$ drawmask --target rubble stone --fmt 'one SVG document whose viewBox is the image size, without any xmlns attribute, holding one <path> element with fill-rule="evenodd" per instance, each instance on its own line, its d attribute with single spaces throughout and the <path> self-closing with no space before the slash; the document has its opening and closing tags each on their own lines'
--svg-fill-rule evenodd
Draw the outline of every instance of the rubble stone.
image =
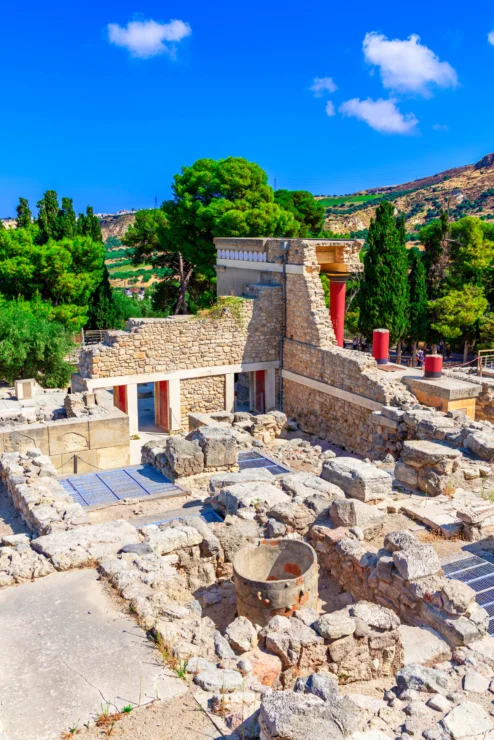
<svg viewBox="0 0 494 740">
<path fill-rule="evenodd" d="M 442 569 L 437 553 L 432 545 L 423 544 L 415 547 L 411 547 L 405 550 L 395 551 L 392 558 L 399 573 L 404 579 L 409 581 L 428 576 L 433 575 Z"/>
<path fill-rule="evenodd" d="M 384 499 L 392 492 L 392 480 L 388 473 L 370 464 L 357 459 L 345 457 L 340 457 L 333 460 L 324 461 L 321 475 L 323 479 L 340 487 L 349 498 L 354 498 L 363 502 Z"/>
</svg>

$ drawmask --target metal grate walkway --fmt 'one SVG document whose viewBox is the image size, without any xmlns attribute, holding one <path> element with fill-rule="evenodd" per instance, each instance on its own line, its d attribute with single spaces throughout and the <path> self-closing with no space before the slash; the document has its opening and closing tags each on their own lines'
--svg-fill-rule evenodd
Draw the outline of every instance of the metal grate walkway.
<svg viewBox="0 0 494 740">
<path fill-rule="evenodd" d="M 170 497 L 184 495 L 188 492 L 176 485 L 151 466 L 146 464 L 134 466 L 112 471 L 102 471 L 97 473 L 67 477 L 60 480 L 61 485 L 72 497 L 75 501 L 83 506 L 90 506 L 115 503 L 124 499 L 160 495 L 165 495 Z"/>
<path fill-rule="evenodd" d="M 265 468 L 274 476 L 290 473 L 290 469 L 267 457 L 253 450 L 247 450 L 238 454 L 238 462 L 240 471 L 247 469 Z"/>
<path fill-rule="evenodd" d="M 486 610 L 490 618 L 488 631 L 491 636 L 494 636 L 494 564 L 486 560 L 475 555 L 470 555 L 459 560 L 443 565 L 444 574 L 449 578 L 461 581 L 469 585 L 476 593 L 476 602 Z"/>
</svg>

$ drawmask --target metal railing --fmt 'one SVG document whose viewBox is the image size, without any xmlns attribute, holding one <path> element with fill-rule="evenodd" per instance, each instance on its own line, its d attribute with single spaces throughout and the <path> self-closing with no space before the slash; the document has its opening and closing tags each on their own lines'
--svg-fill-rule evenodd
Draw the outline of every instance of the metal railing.
<svg viewBox="0 0 494 740">
<path fill-rule="evenodd" d="M 83 346 L 97 344 L 102 342 L 104 338 L 105 333 L 110 330 L 106 329 L 95 329 L 93 330 L 82 330 L 82 342 L 81 342 Z"/>
<path fill-rule="evenodd" d="M 494 370 L 494 349 L 489 349 L 485 350 L 479 350 L 477 356 L 477 372 L 481 377 L 484 369 Z"/>
</svg>

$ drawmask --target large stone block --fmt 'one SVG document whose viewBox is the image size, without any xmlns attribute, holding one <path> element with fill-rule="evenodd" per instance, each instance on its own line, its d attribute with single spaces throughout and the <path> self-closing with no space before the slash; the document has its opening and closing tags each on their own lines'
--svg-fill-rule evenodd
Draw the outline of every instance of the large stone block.
<svg viewBox="0 0 494 740">
<path fill-rule="evenodd" d="M 172 437 L 167 440 L 166 447 L 163 453 L 167 462 L 167 466 L 175 477 L 182 477 L 201 473 L 204 469 L 204 454 L 199 446 L 185 439 L 178 437 Z"/>
<path fill-rule="evenodd" d="M 288 495 L 269 483 L 242 483 L 231 486 L 227 486 L 222 489 L 218 496 L 218 503 L 223 506 L 228 514 L 236 515 L 239 508 L 254 506 L 260 504 L 264 504 L 268 510 L 278 504 L 287 504 L 291 503 L 291 499 Z"/>
<path fill-rule="evenodd" d="M 332 459 L 324 462 L 321 475 L 323 479 L 340 487 L 348 497 L 357 499 L 364 502 L 382 499 L 386 498 L 392 492 L 392 480 L 390 475 L 370 464 L 357 459 L 346 457 Z"/>
<path fill-rule="evenodd" d="M 201 427 L 193 431 L 187 436 L 187 440 L 197 443 L 204 453 L 204 462 L 206 468 L 216 468 L 229 467 L 237 464 L 238 458 L 238 449 L 236 439 L 231 429 L 217 426 Z"/>
<path fill-rule="evenodd" d="M 50 454 L 49 449 L 48 426 L 28 425 L 24 427 L 19 427 L 13 431 L 3 432 L 3 447 L 5 452 L 20 452 L 24 453 L 29 449 L 35 447 L 40 449 L 43 454 Z"/>
<path fill-rule="evenodd" d="M 337 527 L 351 527 L 358 526 L 366 533 L 380 531 L 383 525 L 385 517 L 384 513 L 375 507 L 355 499 L 345 499 L 341 500 L 335 500 L 332 504 L 330 510 L 330 515 L 333 522 Z"/>
<path fill-rule="evenodd" d="M 78 452 L 89 448 L 89 426 L 88 421 L 75 420 L 71 419 L 52 423 L 48 425 L 49 453 L 51 455 L 70 453 Z"/>
<path fill-rule="evenodd" d="M 402 459 L 406 465 L 416 468 L 421 468 L 425 466 L 434 468 L 441 473 L 448 473 L 455 469 L 455 467 L 461 455 L 460 451 L 445 444 L 423 440 L 413 440 L 403 442 Z"/>
<path fill-rule="evenodd" d="M 423 544 L 403 550 L 393 552 L 393 559 L 396 567 L 400 575 L 406 580 L 413 580 L 424 577 L 433 575 L 441 569 L 439 558 L 433 546 L 429 544 Z"/>
<path fill-rule="evenodd" d="M 494 435 L 483 431 L 477 431 L 466 436 L 465 446 L 473 452 L 477 456 L 484 460 L 491 461 L 494 459 Z"/>
<path fill-rule="evenodd" d="M 90 420 L 88 424 L 89 432 L 89 445 L 90 449 L 97 449 L 113 447 L 118 447 L 129 443 L 129 420 L 128 415 L 123 415 L 105 417 L 100 419 Z"/>
</svg>

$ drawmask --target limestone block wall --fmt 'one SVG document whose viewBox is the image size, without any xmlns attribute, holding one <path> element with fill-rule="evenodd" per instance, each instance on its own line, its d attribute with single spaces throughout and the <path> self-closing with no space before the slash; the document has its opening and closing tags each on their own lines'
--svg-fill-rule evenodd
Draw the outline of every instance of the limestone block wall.
<svg viewBox="0 0 494 740">
<path fill-rule="evenodd" d="M 229 365 L 233 364 L 275 361 L 279 359 L 279 342 L 281 330 L 281 287 L 272 285 L 258 285 L 253 298 L 245 300 L 233 310 L 225 304 L 224 314 L 217 317 L 183 316 L 160 319 L 130 319 L 126 331 L 113 331 L 106 334 L 104 343 L 88 347 L 80 353 L 79 370 L 84 378 L 101 378 Z"/>
<path fill-rule="evenodd" d="M 74 453 L 78 458 L 78 473 L 95 472 L 96 468 L 107 469 L 129 464 L 129 420 L 126 414 L 116 408 L 110 410 L 106 415 L 93 418 L 89 416 L 83 419 L 71 418 L 37 424 L 18 425 L 10 429 L 6 427 L 0 433 L 0 455 L 4 452 L 15 452 L 26 453 L 28 449 L 38 448 L 43 455 L 49 456 L 59 475 L 72 472 Z"/>
<path fill-rule="evenodd" d="M 225 408 L 225 375 L 220 376 L 186 379 L 181 381 L 181 425 L 183 430 L 189 430 L 189 414 L 193 412 L 198 413 L 211 413 Z"/>
<path fill-rule="evenodd" d="M 475 400 L 475 421 L 485 421 L 494 422 L 494 378 L 482 377 L 478 376 L 475 371 L 468 372 L 464 368 L 463 371 L 445 371 L 445 374 L 451 377 L 481 386 L 481 391 Z"/>
</svg>

